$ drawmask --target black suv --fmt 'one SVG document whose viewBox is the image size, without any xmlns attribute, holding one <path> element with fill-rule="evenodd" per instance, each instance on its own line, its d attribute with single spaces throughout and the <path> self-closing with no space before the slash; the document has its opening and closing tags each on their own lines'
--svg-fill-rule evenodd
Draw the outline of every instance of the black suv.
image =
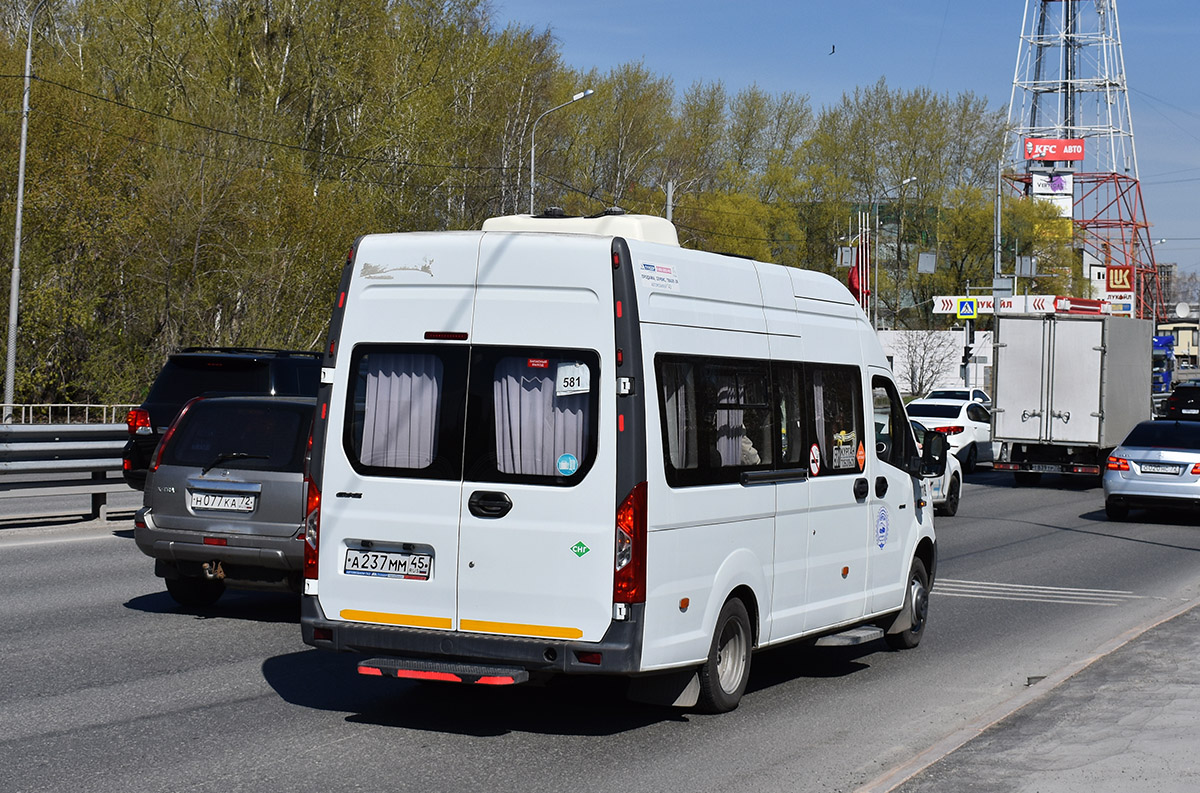
<svg viewBox="0 0 1200 793">
<path fill-rule="evenodd" d="M 189 347 L 170 355 L 142 405 L 126 414 L 129 437 L 123 451 L 123 475 L 127 484 L 140 491 L 144 488 L 147 471 L 160 437 L 184 405 L 193 398 L 205 394 L 248 394 L 315 397 L 319 386 L 321 354 L 317 352 L 246 348 L 219 348 Z"/>
<path fill-rule="evenodd" d="M 1164 417 L 1168 419 L 1200 421 L 1200 381 L 1187 381 L 1177 385 L 1167 399 L 1164 409 Z"/>
</svg>

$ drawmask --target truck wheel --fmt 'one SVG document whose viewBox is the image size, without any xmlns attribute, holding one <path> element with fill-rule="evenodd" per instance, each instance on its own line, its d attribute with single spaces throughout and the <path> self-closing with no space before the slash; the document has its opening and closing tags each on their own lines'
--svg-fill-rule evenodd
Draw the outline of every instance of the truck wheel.
<svg viewBox="0 0 1200 793">
<path fill-rule="evenodd" d="M 1037 485 L 1040 481 L 1042 476 L 1040 472 L 1021 471 L 1016 471 L 1014 474 L 1014 479 L 1017 486 L 1032 486 Z"/>
<path fill-rule="evenodd" d="M 1105 512 L 1108 519 L 1116 521 L 1124 521 L 1128 516 L 1129 512 L 1129 508 L 1128 504 L 1115 501 L 1112 499 L 1106 499 L 1105 504 Z"/>
<path fill-rule="evenodd" d="M 211 605 L 224 593 L 225 585 L 223 581 L 208 579 L 196 576 L 177 577 L 165 579 L 167 591 L 175 601 L 182 605 L 192 607 L 199 607 Z"/>
<path fill-rule="evenodd" d="M 708 658 L 699 671 L 700 687 L 698 709 L 707 713 L 721 713 L 730 711 L 736 708 L 745 690 L 749 676 L 752 646 L 752 635 L 748 613 L 742 601 L 737 598 L 732 598 L 724 604 L 717 620 Z"/>
<path fill-rule="evenodd" d="M 955 516 L 959 506 L 961 485 L 957 476 L 953 476 L 948 487 L 947 497 L 943 505 L 939 507 L 935 510 L 938 515 L 949 517 Z"/>
<path fill-rule="evenodd" d="M 908 587 L 903 608 L 911 617 L 911 623 L 908 628 L 897 633 L 885 634 L 885 640 L 892 649 L 911 649 L 917 647 L 921 640 L 928 615 L 929 578 L 922 559 L 914 558 L 910 571 Z"/>
</svg>

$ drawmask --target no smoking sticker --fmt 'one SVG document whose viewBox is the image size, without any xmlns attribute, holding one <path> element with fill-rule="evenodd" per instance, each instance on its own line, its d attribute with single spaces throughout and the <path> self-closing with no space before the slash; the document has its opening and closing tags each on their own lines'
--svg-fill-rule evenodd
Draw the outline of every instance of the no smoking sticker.
<svg viewBox="0 0 1200 793">
<path fill-rule="evenodd" d="M 820 469 L 820 450 L 818 444 L 814 443 L 810 449 L 810 456 L 809 463 L 810 471 L 813 476 L 818 476 Z"/>
</svg>

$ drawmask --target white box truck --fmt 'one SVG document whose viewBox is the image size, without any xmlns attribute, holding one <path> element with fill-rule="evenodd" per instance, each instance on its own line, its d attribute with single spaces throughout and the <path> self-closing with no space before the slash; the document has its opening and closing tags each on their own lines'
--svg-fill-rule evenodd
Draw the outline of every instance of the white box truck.
<svg viewBox="0 0 1200 793">
<path fill-rule="evenodd" d="M 937 557 L 927 477 L 945 470 L 945 436 L 931 432 L 919 450 L 878 338 L 848 289 L 827 275 L 679 248 L 674 227 L 659 217 L 609 215 L 595 218 L 497 218 L 478 231 L 368 235 L 357 240 L 346 263 L 327 344 L 311 452 L 302 623 L 304 641 L 319 648 L 364 653 L 360 674 L 505 686 L 554 673 L 630 675 L 635 697 L 719 711 L 735 708 L 746 686 L 752 649 L 859 629 L 898 648 L 915 647 L 922 634 Z"/>
<path fill-rule="evenodd" d="M 1001 444 L 994 468 L 1014 472 L 1018 484 L 1035 484 L 1043 473 L 1098 476 L 1102 473 L 1107 455 L 1137 423 L 1152 417 L 1150 342 L 1153 324 L 1148 320 L 1098 315 L 1047 314 L 998 316 L 994 343 L 993 442 Z"/>
</svg>

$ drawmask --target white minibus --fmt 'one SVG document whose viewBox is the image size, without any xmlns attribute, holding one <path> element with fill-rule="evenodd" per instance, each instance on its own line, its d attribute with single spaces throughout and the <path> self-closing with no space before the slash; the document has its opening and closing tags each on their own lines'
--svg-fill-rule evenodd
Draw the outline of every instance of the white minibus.
<svg viewBox="0 0 1200 793">
<path fill-rule="evenodd" d="M 823 274 L 679 247 L 674 226 L 662 218 L 611 213 L 592 218 L 514 216 L 487 220 L 481 231 L 375 234 L 357 239 L 345 265 L 330 327 L 309 468 L 302 630 L 306 644 L 362 654 L 362 674 L 506 685 L 566 672 L 629 676 L 633 697 L 723 712 L 738 706 L 756 649 L 858 629 L 897 648 L 916 647 L 924 630 L 938 554 L 925 478 L 945 470 L 945 438 L 933 432 L 920 451 L 876 334 L 846 287 Z"/>
</svg>

